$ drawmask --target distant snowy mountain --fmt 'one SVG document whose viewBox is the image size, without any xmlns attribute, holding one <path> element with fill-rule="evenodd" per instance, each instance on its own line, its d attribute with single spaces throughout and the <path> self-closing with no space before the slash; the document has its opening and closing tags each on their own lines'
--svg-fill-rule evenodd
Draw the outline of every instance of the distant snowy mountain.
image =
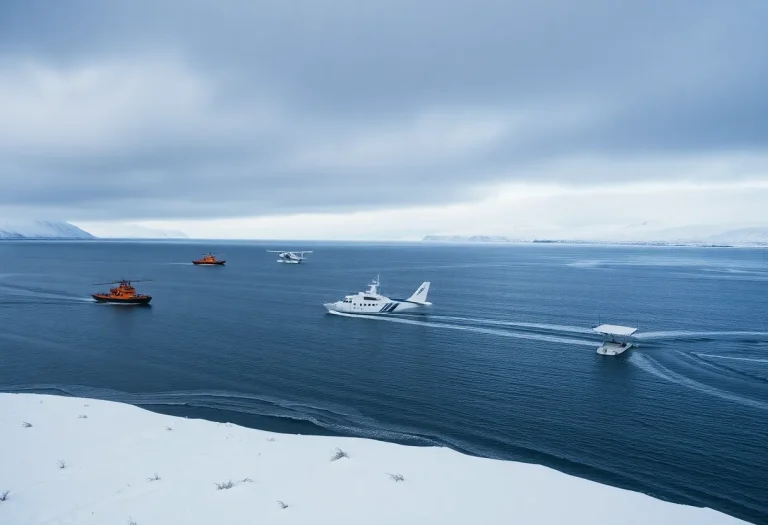
<svg viewBox="0 0 768 525">
<path fill-rule="evenodd" d="M 0 219 L 0 239 L 93 239 L 93 235 L 67 222 L 59 221 L 26 220 L 16 219 Z"/>
<path fill-rule="evenodd" d="M 427 235 L 422 241 L 463 243 L 474 242 L 525 242 L 548 243 L 578 243 L 656 245 L 695 245 L 768 246 L 768 226 L 716 225 L 694 225 L 674 227 L 658 227 L 648 222 L 616 227 L 604 227 L 600 229 L 578 228 L 563 229 L 557 232 L 546 233 L 544 229 L 538 235 L 527 239 L 498 236 Z"/>
<path fill-rule="evenodd" d="M 713 242 L 719 242 L 739 244 L 764 244 L 768 245 L 768 227 L 748 227 L 730 230 L 714 235 L 709 236 L 708 239 Z"/>
<path fill-rule="evenodd" d="M 100 238 L 125 239 L 183 239 L 188 237 L 184 232 L 173 230 L 163 230 L 150 228 L 136 224 L 128 223 L 102 223 L 100 224 L 88 225 L 87 228 Z"/>
<path fill-rule="evenodd" d="M 763 245 L 768 244 L 768 227 L 761 226 L 739 227 L 724 225 L 690 225 L 680 227 L 655 229 L 650 227 L 646 228 L 627 228 L 619 234 L 610 236 L 610 240 L 678 243 L 713 244 L 746 245 Z"/>
<path fill-rule="evenodd" d="M 427 242 L 456 242 L 460 243 L 471 242 L 487 243 L 508 242 L 514 242 L 505 236 L 496 236 L 476 235 L 472 236 L 452 235 L 428 235 L 423 237 L 422 241 Z"/>
</svg>

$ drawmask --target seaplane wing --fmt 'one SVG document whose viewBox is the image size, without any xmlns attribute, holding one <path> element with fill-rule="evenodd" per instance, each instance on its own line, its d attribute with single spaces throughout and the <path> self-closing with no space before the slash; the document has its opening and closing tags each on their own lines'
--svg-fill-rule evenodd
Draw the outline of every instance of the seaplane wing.
<svg viewBox="0 0 768 525">
<path fill-rule="evenodd" d="M 314 252 L 310 251 L 289 251 L 271 250 L 267 250 L 267 252 L 272 253 L 277 253 L 279 258 L 277 262 L 299 263 L 307 258 L 303 255 Z"/>
</svg>

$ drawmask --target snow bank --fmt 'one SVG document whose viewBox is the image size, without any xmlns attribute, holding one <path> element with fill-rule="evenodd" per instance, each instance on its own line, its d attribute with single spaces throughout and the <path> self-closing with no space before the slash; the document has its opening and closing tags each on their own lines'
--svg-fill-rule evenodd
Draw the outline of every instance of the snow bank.
<svg viewBox="0 0 768 525">
<path fill-rule="evenodd" d="M 104 401 L 31 394 L 0 394 L 0 495 L 10 489 L 6 501 L 0 501 L 0 523 L 11 525 L 56 524 L 101 525 L 109 524 L 164 525 L 261 524 L 440 524 L 569 524 L 610 525 L 651 524 L 734 524 L 743 522 L 714 511 L 668 503 L 643 495 L 572 477 L 541 466 L 468 457 L 448 449 L 410 447 L 362 439 L 274 434 L 232 425 L 160 415 L 133 406 Z M 348 457 L 330 461 L 339 447 Z M 216 487 L 231 480 L 232 488 Z M 399 482 L 389 474 L 404 476 Z"/>
</svg>

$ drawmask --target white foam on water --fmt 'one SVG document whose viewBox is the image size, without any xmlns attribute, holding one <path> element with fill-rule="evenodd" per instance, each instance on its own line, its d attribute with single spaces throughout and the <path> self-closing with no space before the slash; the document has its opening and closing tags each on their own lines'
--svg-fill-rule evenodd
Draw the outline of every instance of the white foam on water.
<svg viewBox="0 0 768 525">
<path fill-rule="evenodd" d="M 768 338 L 768 332 L 756 331 L 658 331 L 654 332 L 640 332 L 633 337 L 640 340 L 683 339 L 693 339 L 705 337 L 764 337 Z"/>
<path fill-rule="evenodd" d="M 483 319 L 448 316 L 439 316 L 430 315 L 430 318 L 454 321 L 463 321 L 502 326 L 538 329 L 551 331 L 593 335 L 595 334 L 591 329 L 575 326 L 560 325 L 537 323 L 507 321 L 503 321 L 495 319 Z"/>
<path fill-rule="evenodd" d="M 727 356 L 699 353 L 694 354 L 701 357 L 706 357 L 718 359 L 733 360 L 760 363 L 764 364 L 768 364 L 768 359 L 760 359 L 741 357 Z"/>
<path fill-rule="evenodd" d="M 71 301 L 74 302 L 92 302 L 91 298 L 81 296 L 71 295 L 64 293 L 49 293 L 40 291 L 14 287 L 8 287 L 0 285 L 0 289 L 8 296 L 24 298 L 28 300 L 41 299 L 48 299 L 63 302 Z"/>
<path fill-rule="evenodd" d="M 643 354 L 634 353 L 629 357 L 629 362 L 637 366 L 641 369 L 653 375 L 662 379 L 697 391 L 705 394 L 762 410 L 768 410 L 768 404 L 766 403 L 743 397 L 733 393 L 711 387 L 676 372 L 672 371 Z"/>
<path fill-rule="evenodd" d="M 444 329 L 448 329 L 473 332 L 512 338 L 533 340 L 592 347 L 596 345 L 595 341 L 590 341 L 539 334 L 514 332 L 489 328 L 425 321 L 421 321 L 400 317 L 373 315 L 364 315 L 335 312 L 328 313 L 341 316 L 413 325 Z"/>
<path fill-rule="evenodd" d="M 575 261 L 567 263 L 566 266 L 578 268 L 582 268 L 597 269 L 601 267 L 609 261 L 602 260 L 581 260 L 579 261 Z"/>
</svg>

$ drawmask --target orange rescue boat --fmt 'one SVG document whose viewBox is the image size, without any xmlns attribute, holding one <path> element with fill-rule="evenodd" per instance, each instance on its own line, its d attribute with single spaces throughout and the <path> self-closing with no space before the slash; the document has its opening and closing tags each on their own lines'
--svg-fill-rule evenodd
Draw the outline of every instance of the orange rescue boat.
<svg viewBox="0 0 768 525">
<path fill-rule="evenodd" d="M 131 283 L 140 281 L 121 280 L 107 283 L 98 283 L 95 285 L 118 284 L 118 286 L 110 289 L 109 292 L 97 293 L 91 295 L 97 302 L 122 304 L 146 305 L 151 301 L 152 297 L 148 295 L 141 294 L 137 294 L 135 289 Z"/>
<path fill-rule="evenodd" d="M 214 255 L 209 252 L 203 256 L 203 258 L 196 260 L 192 261 L 194 265 L 224 265 L 226 262 L 226 260 L 217 259 Z"/>
</svg>

